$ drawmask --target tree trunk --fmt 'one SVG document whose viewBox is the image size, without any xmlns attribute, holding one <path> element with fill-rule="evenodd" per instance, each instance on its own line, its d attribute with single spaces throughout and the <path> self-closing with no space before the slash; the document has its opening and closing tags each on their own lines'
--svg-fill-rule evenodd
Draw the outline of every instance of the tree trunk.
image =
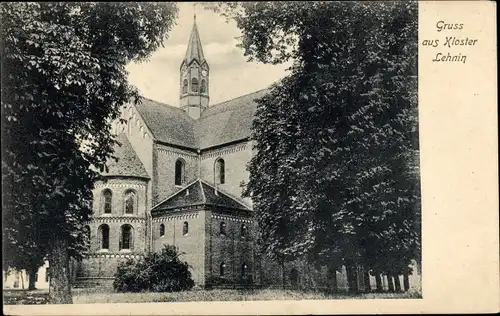
<svg viewBox="0 0 500 316">
<path fill-rule="evenodd" d="M 31 267 L 28 272 L 28 277 L 29 281 L 28 290 L 36 290 L 36 276 L 38 268 L 39 267 Z"/>
<path fill-rule="evenodd" d="M 282 287 L 284 291 L 286 287 L 285 286 L 285 269 L 284 262 L 285 261 L 281 262 L 282 279 Z"/>
<path fill-rule="evenodd" d="M 377 292 L 383 292 L 383 287 L 381 277 L 382 276 L 378 273 L 376 273 L 375 276 L 376 284 L 376 288 Z"/>
<path fill-rule="evenodd" d="M 50 263 L 50 271 L 49 302 L 52 304 L 72 304 L 72 299 L 70 281 L 70 265 L 68 249 L 68 243 L 66 240 L 56 237 L 50 256 L 49 265 Z"/>
<path fill-rule="evenodd" d="M 404 280 L 403 278 L 404 284 L 404 290 L 406 293 L 409 289 L 410 288 L 409 283 L 409 276 L 406 272 L 404 275 Z"/>
<path fill-rule="evenodd" d="M 338 285 L 336 268 L 335 267 L 331 267 L 328 272 L 329 278 L 330 279 L 329 286 L 331 291 L 336 292 L 338 291 Z"/>
<path fill-rule="evenodd" d="M 367 293 L 371 292 L 370 278 L 369 273 L 365 271 L 363 274 L 364 280 L 364 292 Z"/>
<path fill-rule="evenodd" d="M 394 275 L 395 287 L 395 291 L 397 292 L 401 292 L 401 285 L 399 275 Z"/>
<path fill-rule="evenodd" d="M 391 274 L 388 274 L 387 277 L 388 284 L 388 288 L 389 292 L 394 292 L 394 287 L 393 278 Z"/>
<path fill-rule="evenodd" d="M 358 290 L 358 284 L 356 266 L 353 264 L 346 264 L 346 269 L 348 282 L 349 288 L 349 292 L 357 292 Z"/>
</svg>

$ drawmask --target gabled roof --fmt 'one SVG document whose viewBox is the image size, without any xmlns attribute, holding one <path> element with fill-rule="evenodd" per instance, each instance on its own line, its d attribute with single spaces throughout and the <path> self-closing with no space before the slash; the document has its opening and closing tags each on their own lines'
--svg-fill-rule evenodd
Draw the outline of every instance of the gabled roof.
<svg viewBox="0 0 500 316">
<path fill-rule="evenodd" d="M 136 105 L 138 111 L 153 134 L 155 139 L 175 145 L 193 148 L 198 148 L 193 129 L 194 120 L 182 109 L 145 98 L 142 98 L 142 102 Z"/>
<path fill-rule="evenodd" d="M 195 134 L 200 149 L 204 149 L 235 141 L 242 140 L 251 136 L 251 129 L 254 115 L 257 107 L 255 100 L 264 96 L 269 90 L 263 89 L 258 91 L 227 101 L 211 106 L 204 111 L 199 119 L 194 122 Z"/>
<path fill-rule="evenodd" d="M 197 179 L 180 190 L 161 202 L 151 210 L 154 211 L 158 211 L 178 208 L 183 207 L 202 205 L 207 205 L 233 209 L 250 210 L 250 208 L 235 198 L 200 179 Z"/>
<path fill-rule="evenodd" d="M 190 64 L 193 60 L 199 61 L 197 62 L 201 65 L 205 60 L 204 56 L 201 42 L 197 28 L 196 22 L 195 18 L 193 25 L 189 40 L 187 49 L 184 60 L 186 64 Z"/>
<path fill-rule="evenodd" d="M 107 163 L 108 168 L 108 172 L 103 172 L 102 175 L 107 176 L 129 176 L 145 178 L 150 178 L 145 169 L 142 163 L 136 154 L 132 146 L 124 133 L 120 133 L 117 137 L 118 144 L 114 146 L 114 151 L 113 156 L 117 157 L 118 161 L 111 157 Z"/>
</svg>

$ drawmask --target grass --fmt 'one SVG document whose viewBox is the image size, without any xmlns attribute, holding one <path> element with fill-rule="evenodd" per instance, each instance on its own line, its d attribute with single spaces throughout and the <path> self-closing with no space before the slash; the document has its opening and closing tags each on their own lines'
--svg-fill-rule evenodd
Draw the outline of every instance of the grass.
<svg viewBox="0 0 500 316">
<path fill-rule="evenodd" d="M 353 295 L 355 294 L 339 293 L 327 294 L 322 292 L 310 291 L 301 291 L 274 289 L 244 290 L 202 290 L 168 293 L 155 293 L 151 292 L 137 293 L 128 293 L 98 292 L 87 289 L 73 289 L 73 302 L 77 304 L 100 303 L 140 303 L 163 302 L 181 302 L 204 301 L 244 301 L 267 300 L 311 300 L 334 299 L 410 299 L 421 298 L 420 294 L 416 292 L 398 293 L 372 293 Z M 46 304 L 47 291 L 6 291 L 4 294 L 4 302 L 6 305 L 17 304 Z"/>
</svg>

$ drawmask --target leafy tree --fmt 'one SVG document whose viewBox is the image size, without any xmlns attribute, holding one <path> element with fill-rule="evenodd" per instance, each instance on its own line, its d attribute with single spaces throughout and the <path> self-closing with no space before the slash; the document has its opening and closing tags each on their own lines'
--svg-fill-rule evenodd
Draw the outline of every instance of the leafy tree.
<svg viewBox="0 0 500 316">
<path fill-rule="evenodd" d="M 267 252 L 290 259 L 299 256 L 329 262 L 332 268 L 338 267 L 339 257 L 347 267 L 362 265 L 367 270 L 394 275 L 407 272 L 409 260 L 420 256 L 420 209 L 417 107 L 417 2 L 256 2 L 220 4 L 215 9 L 236 22 L 243 34 L 240 45 L 249 59 L 274 64 L 293 61 L 289 75 L 273 86 L 269 93 L 259 100 L 253 130 L 257 153 L 249 163 L 250 178 L 244 194 L 252 197 Z"/>
<path fill-rule="evenodd" d="M 191 289 L 194 285 L 189 268 L 188 263 L 180 261 L 177 249 L 173 246 L 166 245 L 159 253 L 150 253 L 143 259 L 136 261 L 130 259 L 121 263 L 118 267 L 113 285 L 116 291 L 121 292 L 135 292 L 146 291 L 163 292 L 182 291 Z"/>
<path fill-rule="evenodd" d="M 143 61 L 162 44 L 173 24 L 177 13 L 175 4 L 167 3 L 16 3 L 1 3 L 2 109 L 2 171 L 3 189 L 2 196 L 4 221 L 3 240 L 5 256 L 13 266 L 19 266 L 20 259 L 34 254 L 31 250 L 37 247 L 36 263 L 40 264 L 43 256 L 47 255 L 51 268 L 50 299 L 51 303 L 71 303 L 69 264 L 69 256 L 80 257 L 86 249 L 81 227 L 91 212 L 92 185 L 111 154 L 114 139 L 110 132 L 110 122 L 118 117 L 120 106 L 127 101 L 140 99 L 137 91 L 127 83 L 126 64 L 132 61 Z"/>
</svg>

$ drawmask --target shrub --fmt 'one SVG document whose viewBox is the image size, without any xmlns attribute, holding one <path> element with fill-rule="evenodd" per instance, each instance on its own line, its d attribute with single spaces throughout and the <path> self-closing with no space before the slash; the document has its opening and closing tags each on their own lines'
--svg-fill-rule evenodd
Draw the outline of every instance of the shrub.
<svg viewBox="0 0 500 316">
<path fill-rule="evenodd" d="M 148 255 L 144 258 L 136 261 L 131 259 L 121 263 L 118 267 L 113 285 L 114 289 L 119 292 L 138 292 L 143 291 L 166 292 L 183 291 L 191 289 L 194 285 L 187 262 L 181 262 L 178 257 L 177 249 L 173 246 L 166 245 L 159 253 L 153 253 Z"/>
</svg>

